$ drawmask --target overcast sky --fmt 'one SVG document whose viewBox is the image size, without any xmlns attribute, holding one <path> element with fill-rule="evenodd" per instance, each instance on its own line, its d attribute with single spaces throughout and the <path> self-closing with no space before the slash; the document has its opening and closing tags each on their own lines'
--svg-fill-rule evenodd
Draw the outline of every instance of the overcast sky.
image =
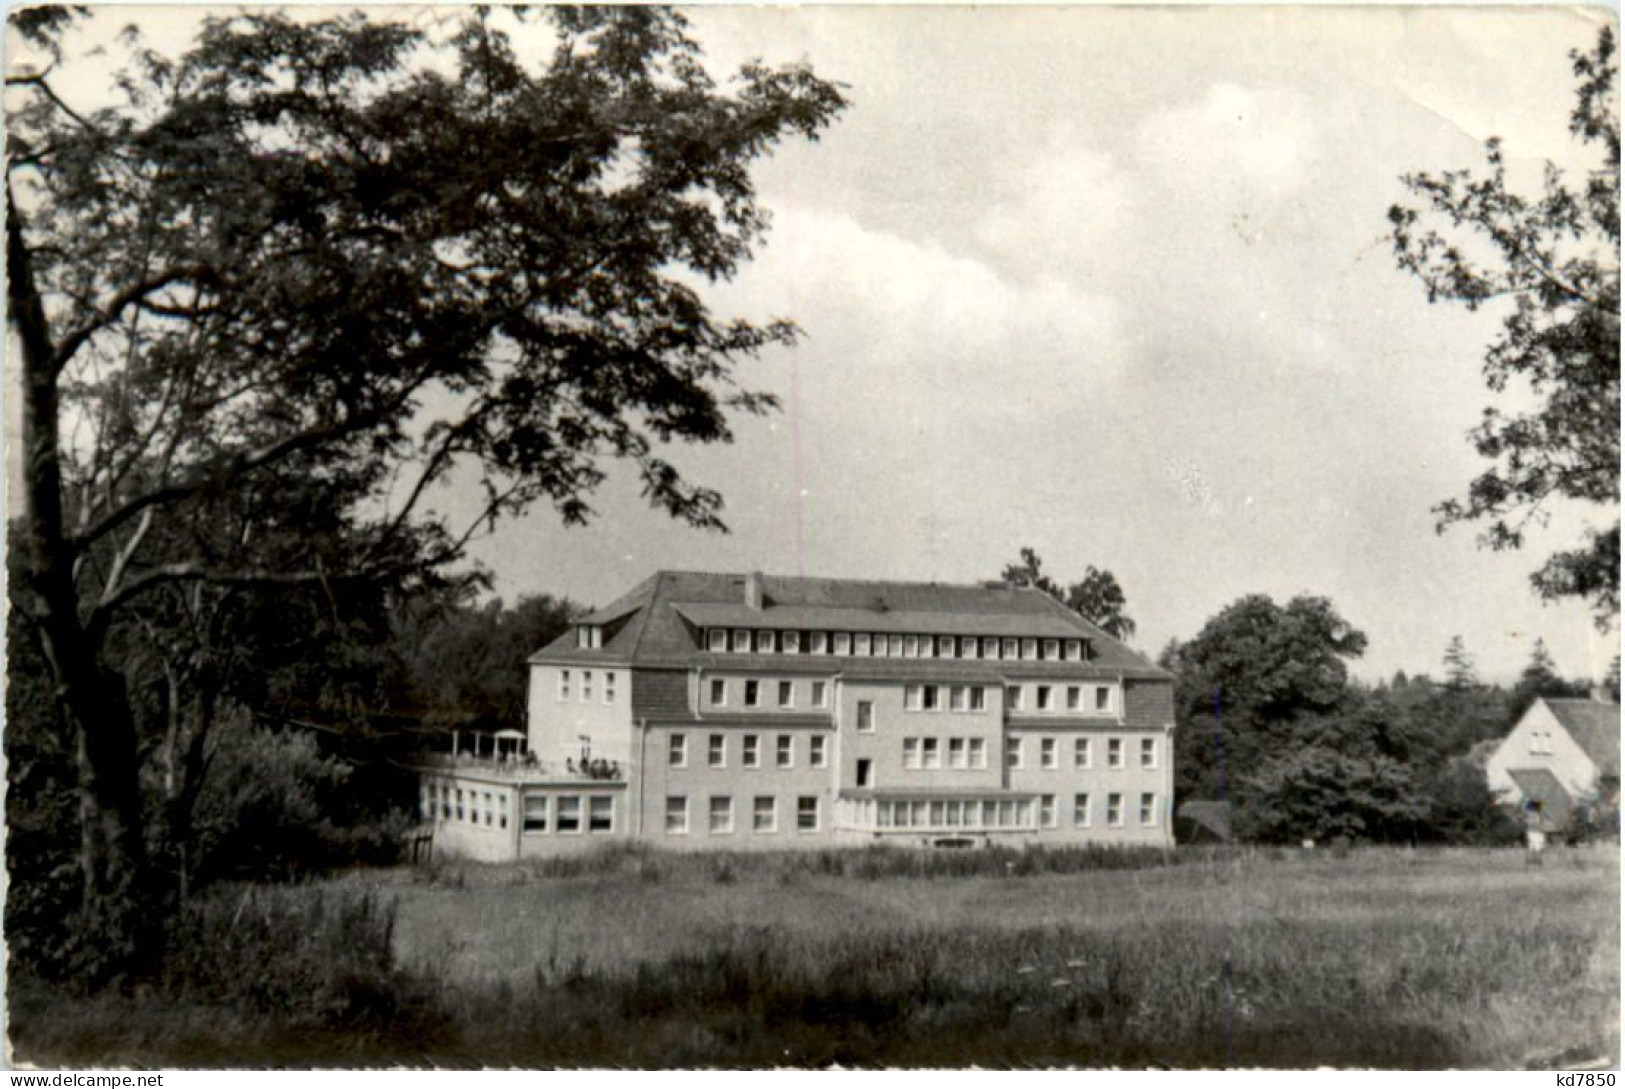
<svg viewBox="0 0 1625 1089">
<path fill-rule="evenodd" d="M 1461 634 L 1488 677 L 1516 673 L 1541 635 L 1568 674 L 1606 670 L 1617 636 L 1597 636 L 1581 606 L 1541 606 L 1527 579 L 1548 552 L 1577 540 L 1581 512 L 1563 512 L 1519 554 L 1479 551 L 1472 526 L 1436 535 L 1431 510 L 1485 467 L 1465 438 L 1489 399 L 1479 368 L 1498 317 L 1427 304 L 1419 284 L 1395 269 L 1384 228 L 1404 172 L 1480 165 L 1484 138 L 1499 134 L 1519 169 L 1574 155 L 1566 125 L 1575 87 L 1566 53 L 1593 45 L 1600 15 L 1553 9 L 1020 9 L 986 8 L 703 9 L 691 13 L 695 33 L 720 72 L 748 58 L 810 62 L 820 75 L 849 83 L 850 109 L 819 144 L 783 147 L 757 174 L 774 226 L 756 261 L 712 300 L 721 312 L 795 318 L 806 339 L 747 367 L 741 379 L 785 398 L 778 417 L 740 420 L 733 446 L 674 451 L 686 473 L 725 492 L 730 536 L 688 530 L 645 508 L 626 473 L 600 491 L 593 527 L 567 530 L 543 509 L 476 547 L 505 598 L 540 590 L 601 604 L 660 567 L 945 581 L 990 579 L 1027 544 L 1065 581 L 1092 564 L 1112 569 L 1126 590 L 1143 651 L 1192 635 L 1224 605 L 1247 593 L 1326 595 L 1371 641 L 1360 674 L 1433 671 L 1450 636 Z"/>
</svg>

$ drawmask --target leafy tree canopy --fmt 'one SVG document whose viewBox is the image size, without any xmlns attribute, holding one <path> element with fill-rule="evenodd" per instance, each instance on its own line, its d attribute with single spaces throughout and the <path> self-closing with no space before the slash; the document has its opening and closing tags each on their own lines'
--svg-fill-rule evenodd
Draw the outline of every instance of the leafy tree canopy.
<svg viewBox="0 0 1625 1089">
<path fill-rule="evenodd" d="M 1556 497 L 1613 510 L 1613 526 L 1589 529 L 1585 546 L 1556 552 L 1531 578 L 1543 598 L 1577 597 L 1591 603 L 1598 624 L 1604 628 L 1617 616 L 1619 593 L 1620 283 L 1618 202 L 1620 154 L 1615 36 L 1611 25 L 1604 25 L 1592 52 L 1571 54 L 1579 86 L 1569 129 L 1600 160 L 1588 177 L 1573 180 L 1548 163 L 1541 192 L 1533 197 L 1512 191 L 1500 140 L 1488 141 L 1486 174 L 1463 170 L 1408 175 L 1403 182 L 1422 206 L 1390 208 L 1391 235 L 1399 267 L 1421 279 L 1430 301 L 1453 300 L 1473 309 L 1510 299 L 1500 334 L 1485 356 L 1484 375 L 1493 393 L 1524 386 L 1539 400 L 1535 410 L 1517 415 L 1490 406 L 1471 438 L 1478 452 L 1494 464 L 1472 482 L 1464 499 L 1450 499 L 1436 508 L 1440 530 L 1458 522 L 1481 521 L 1489 525 L 1480 540 L 1493 549 L 1521 548 L 1530 524 L 1545 524 L 1548 504 Z"/>
<path fill-rule="evenodd" d="M 1126 614 L 1126 597 L 1115 577 L 1109 570 L 1099 569 L 1092 565 L 1087 566 L 1082 581 L 1064 587 L 1042 571 L 1042 561 L 1033 549 L 1023 547 L 1019 561 L 1006 566 L 1000 576 L 1001 580 L 1013 586 L 1031 587 L 1042 591 L 1097 625 L 1114 638 L 1125 641 L 1132 637 L 1136 629 L 1135 621 Z"/>
</svg>

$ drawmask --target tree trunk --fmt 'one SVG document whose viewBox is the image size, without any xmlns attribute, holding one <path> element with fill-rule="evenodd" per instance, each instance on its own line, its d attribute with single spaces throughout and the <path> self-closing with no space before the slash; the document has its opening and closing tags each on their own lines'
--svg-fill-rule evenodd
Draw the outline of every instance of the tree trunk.
<svg viewBox="0 0 1625 1089">
<path fill-rule="evenodd" d="M 18 544 L 25 572 L 23 588 L 52 674 L 55 695 L 75 736 L 81 828 L 82 912 L 75 928 L 83 965 L 92 983 L 145 972 L 160 951 L 155 939 L 161 914 L 150 909 L 135 726 L 121 678 L 105 672 L 99 664 L 99 637 L 81 622 L 72 553 L 64 538 L 59 441 L 58 364 L 22 231 L 21 216 L 13 197 L 8 210 L 8 317 L 18 337 L 23 374 L 22 435 L 25 509 Z"/>
</svg>

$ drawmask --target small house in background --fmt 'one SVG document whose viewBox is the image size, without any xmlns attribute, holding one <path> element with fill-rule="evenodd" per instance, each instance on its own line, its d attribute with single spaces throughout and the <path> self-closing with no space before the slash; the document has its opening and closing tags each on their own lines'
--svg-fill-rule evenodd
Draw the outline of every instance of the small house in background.
<svg viewBox="0 0 1625 1089">
<path fill-rule="evenodd" d="M 1524 812 L 1537 812 L 1542 825 L 1553 830 L 1567 826 L 1578 808 L 1610 810 L 1618 805 L 1620 736 L 1620 705 L 1596 695 L 1590 699 L 1537 698 L 1488 759 L 1485 770 L 1488 785 L 1498 798 Z"/>
</svg>

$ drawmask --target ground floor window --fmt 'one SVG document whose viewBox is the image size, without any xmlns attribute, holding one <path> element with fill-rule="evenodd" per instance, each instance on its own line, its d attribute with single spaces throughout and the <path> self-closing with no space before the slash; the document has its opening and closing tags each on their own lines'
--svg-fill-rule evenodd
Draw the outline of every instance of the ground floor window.
<svg viewBox="0 0 1625 1089">
<path fill-rule="evenodd" d="M 1109 793 L 1107 801 L 1107 824 L 1115 827 L 1123 825 L 1122 798 L 1121 793 Z"/>
<path fill-rule="evenodd" d="M 732 833 L 733 829 L 733 815 L 732 800 L 730 796 L 712 796 L 709 800 L 709 832 L 716 834 Z"/>
<path fill-rule="evenodd" d="M 1086 793 L 1079 793 L 1074 796 L 1073 815 L 1073 826 L 1079 828 L 1086 828 L 1090 826 L 1090 796 Z"/>
<path fill-rule="evenodd" d="M 588 827 L 589 832 L 600 833 L 608 833 L 613 831 L 613 822 L 614 800 L 612 796 L 591 796 L 589 800 Z"/>
<path fill-rule="evenodd" d="M 557 800 L 556 819 L 556 830 L 561 833 L 573 833 L 581 831 L 581 800 L 579 796 L 559 796 Z"/>
<path fill-rule="evenodd" d="M 668 834 L 686 834 L 688 830 L 688 800 L 686 796 L 673 795 L 666 798 L 665 821 L 665 829 Z"/>
<path fill-rule="evenodd" d="M 1152 793 L 1142 793 L 1140 800 L 1139 816 L 1141 825 L 1152 825 L 1156 824 L 1155 813 L 1155 805 L 1156 795 Z"/>
<path fill-rule="evenodd" d="M 1056 827 L 1056 800 L 1054 794 L 1045 794 L 1040 796 L 1039 803 L 1039 822 L 1042 827 L 1049 828 Z"/>
<path fill-rule="evenodd" d="M 797 802 L 797 830 L 804 832 L 819 830 L 819 799 L 815 796 L 799 796 Z"/>
<path fill-rule="evenodd" d="M 776 831 L 776 799 L 771 796 L 756 796 L 753 801 L 752 827 L 755 832 L 764 833 L 770 833 Z"/>
<path fill-rule="evenodd" d="M 550 800 L 547 795 L 529 795 L 524 800 L 524 816 L 523 831 L 547 831 L 549 824 L 549 808 Z"/>
</svg>

